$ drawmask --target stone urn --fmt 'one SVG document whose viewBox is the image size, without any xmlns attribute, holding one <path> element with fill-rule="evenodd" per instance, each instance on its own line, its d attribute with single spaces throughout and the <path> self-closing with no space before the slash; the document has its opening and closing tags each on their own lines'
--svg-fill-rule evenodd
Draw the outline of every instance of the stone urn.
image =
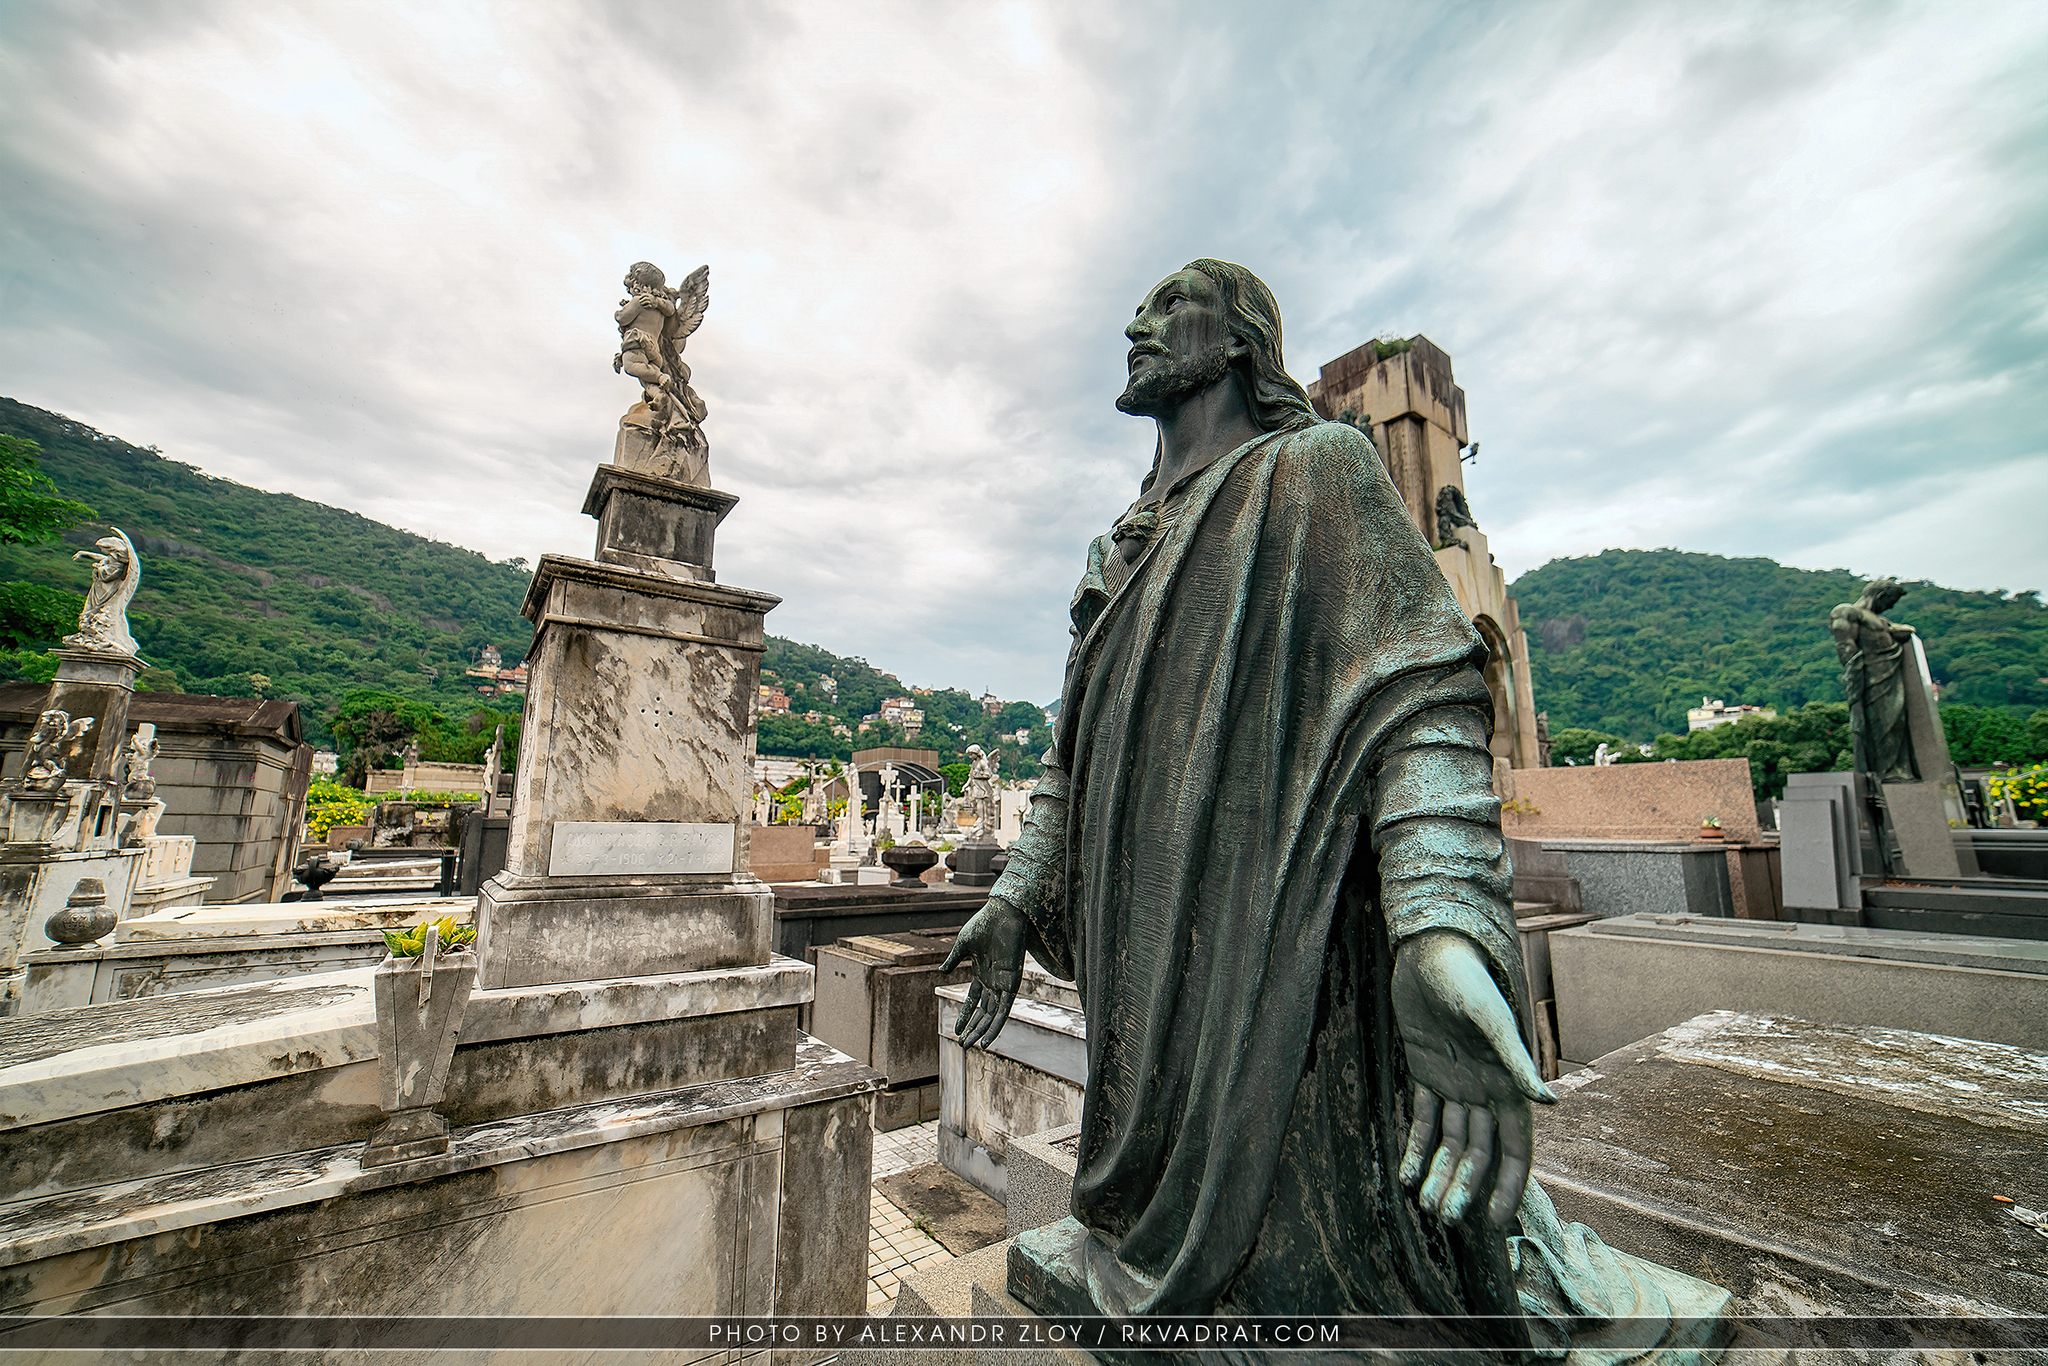
<svg viewBox="0 0 2048 1366">
<path fill-rule="evenodd" d="M 45 920 L 44 932 L 59 948 L 89 948 L 115 928 L 119 918 L 117 911 L 107 905 L 107 896 L 104 879 L 87 876 L 79 880 L 67 900 L 66 906 Z"/>
<path fill-rule="evenodd" d="M 889 886 L 905 890 L 921 890 L 927 886 L 919 875 L 939 862 L 939 856 L 936 851 L 921 843 L 908 842 L 896 845 L 881 854 L 881 862 L 898 875 Z"/>
<path fill-rule="evenodd" d="M 305 889 L 299 899 L 302 903 L 323 901 L 322 888 L 337 876 L 339 869 L 324 858 L 316 857 L 296 868 L 293 876 Z"/>
<path fill-rule="evenodd" d="M 438 926 L 428 926 L 423 953 L 414 958 L 400 959 L 387 955 L 373 976 L 379 1047 L 380 1106 L 393 1115 L 367 1142 L 360 1162 L 366 1169 L 446 1152 L 449 1146 L 447 1122 L 431 1108 L 442 1099 L 462 1017 L 478 976 L 478 957 L 470 946 L 441 950 Z"/>
</svg>

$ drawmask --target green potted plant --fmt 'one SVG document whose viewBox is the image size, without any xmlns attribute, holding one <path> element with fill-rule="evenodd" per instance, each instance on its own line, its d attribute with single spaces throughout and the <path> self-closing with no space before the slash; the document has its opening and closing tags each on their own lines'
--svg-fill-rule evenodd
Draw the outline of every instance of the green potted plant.
<svg viewBox="0 0 2048 1366">
<path fill-rule="evenodd" d="M 1703 839 L 1724 839 L 1724 833 L 1719 816 L 1709 815 L 1701 823 L 1699 837 Z"/>
<path fill-rule="evenodd" d="M 432 1109 L 443 1096 L 458 1030 L 478 973 L 475 929 L 445 917 L 438 921 L 383 932 L 389 952 L 373 976 L 379 1046 L 380 1105 L 392 1117 L 367 1141 L 361 1160 L 363 1167 L 387 1165 L 448 1151 L 448 1123 Z"/>
</svg>

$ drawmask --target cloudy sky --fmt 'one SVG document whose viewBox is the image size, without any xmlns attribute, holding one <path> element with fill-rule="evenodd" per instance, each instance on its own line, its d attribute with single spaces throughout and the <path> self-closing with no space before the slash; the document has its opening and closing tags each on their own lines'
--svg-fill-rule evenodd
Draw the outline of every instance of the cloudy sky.
<svg viewBox="0 0 2048 1366">
<path fill-rule="evenodd" d="M 1086 542 L 1127 503 L 1151 453 L 1150 427 L 1115 414 L 1128 314 L 1155 279 L 1197 255 L 1242 261 L 1274 286 L 1298 378 L 1371 336 L 1425 333 L 1451 353 L 1483 454 L 1467 475 L 1475 511 L 1510 577 L 1557 556 L 1657 545 L 2015 590 L 2048 586 L 2048 5 L 1224 4 L 224 4 L 0 3 L 0 390 L 241 482 L 321 500 L 501 558 L 588 553 L 594 526 L 576 510 L 635 388 L 610 370 L 622 268 L 644 257 L 679 275 L 710 262 L 713 307 L 687 353 L 710 414 L 714 481 L 743 497 L 718 542 L 721 580 L 783 595 L 769 629 L 870 660 L 910 681 L 1050 699 L 1065 655 L 1064 608 Z"/>
</svg>

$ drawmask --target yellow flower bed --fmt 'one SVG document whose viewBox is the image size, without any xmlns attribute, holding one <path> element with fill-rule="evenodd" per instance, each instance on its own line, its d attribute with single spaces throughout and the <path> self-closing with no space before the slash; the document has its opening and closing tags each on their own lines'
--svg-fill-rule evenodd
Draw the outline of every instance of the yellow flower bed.
<svg viewBox="0 0 2048 1366">
<path fill-rule="evenodd" d="M 2048 820 L 2048 763 L 2043 763 L 2000 777 L 1986 779 L 1986 788 L 1994 800 L 2010 798 L 2020 819 Z"/>
</svg>

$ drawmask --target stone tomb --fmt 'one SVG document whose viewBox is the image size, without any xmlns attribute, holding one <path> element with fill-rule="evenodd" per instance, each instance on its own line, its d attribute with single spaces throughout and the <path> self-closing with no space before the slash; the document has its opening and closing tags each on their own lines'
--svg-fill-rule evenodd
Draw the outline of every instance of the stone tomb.
<svg viewBox="0 0 2048 1366">
<path fill-rule="evenodd" d="M 0 826 L 5 826 L 0 860 L 0 1014 L 14 1014 L 20 1007 L 26 972 L 25 955 L 55 945 L 45 930 L 52 916 L 75 903 L 118 921 L 131 913 L 133 893 L 151 854 L 137 835 L 165 809 L 160 801 L 126 801 L 127 716 L 140 659 L 112 648 L 62 649 L 57 675 L 36 705 L 36 716 L 46 719 L 16 752 L 13 776 L 0 782 Z"/>
<path fill-rule="evenodd" d="M 956 1029 L 968 990 L 965 985 L 940 986 L 939 1047 L 940 1076 L 939 1159 L 946 1167 L 1000 1201 L 1007 1198 L 1007 1156 L 1010 1140 L 1079 1121 L 1088 1072 L 1085 1020 L 1076 986 L 1056 978 L 1027 957 L 1022 985 L 1005 1028 L 986 1049 L 964 1050 Z"/>
<path fill-rule="evenodd" d="M 1599 917 L 1644 913 L 1675 915 L 1729 916 L 1734 908 L 1725 848 L 1713 842 L 1594 839 L 1545 839 L 1540 847 L 1548 854 L 1562 855 L 1571 878 L 1579 884 L 1582 910 Z"/>
<path fill-rule="evenodd" d="M 1601 920 L 1549 936 L 1561 1055 L 1567 1064 L 1579 1065 L 1715 1008 L 1760 1011 L 1985 1039 L 2048 1052 L 2048 942 L 1806 924 L 1641 915 Z"/>
<path fill-rule="evenodd" d="M 182 907 L 123 920 L 108 938 L 93 946 L 45 950 L 28 956 L 23 1010 L 28 1013 L 375 966 L 387 953 L 382 931 L 450 918 L 463 926 L 473 922 L 475 899 L 424 896 L 353 904 L 335 901 Z"/>
<path fill-rule="evenodd" d="M 0 1314 L 338 1314 L 394 1305 L 418 1314 L 711 1314 L 856 1313 L 863 1303 L 873 1072 L 795 1032 L 794 1008 L 809 992 L 808 970 L 786 961 L 759 969 L 682 974 L 651 989 L 623 981 L 471 996 L 442 1111 L 454 1126 L 446 1154 L 365 1169 L 362 1142 L 380 1123 L 376 1017 L 369 969 L 54 1012 L 16 1022 L 0 1043 L 0 1187 L 13 1196 L 0 1206 Z"/>
<path fill-rule="evenodd" d="M 1564 1219 L 1594 1226 L 1612 1249 L 1656 1264 L 1688 1268 L 1701 1296 L 1732 1292 L 1742 1323 L 1733 1344 L 1744 1361 L 1784 1363 L 1809 1348 L 1858 1348 L 1828 1360 L 1960 1363 L 2030 1359 L 1977 1352 L 1917 1352 L 1902 1318 L 1963 1316 L 1959 1330 L 1988 1345 L 2021 1339 L 2011 1316 L 2048 1314 L 2048 1279 L 2034 1219 L 2043 1203 L 2039 1155 L 2048 1139 L 2048 1054 L 1966 1039 L 1720 1011 L 1709 1013 L 1604 1057 L 1556 1085 L 1560 1104 L 1536 1108 L 1536 1175 Z M 965 1316 L 989 1322 L 1030 1318 L 1007 1290 L 1010 1243 L 1003 1242 L 903 1281 L 894 1314 Z M 1012 1141 L 1013 1239 L 1065 1216 L 1074 1169 L 1075 1125 Z M 1023 1362 L 1087 1366 L 1085 1353 L 1042 1346 L 1034 1351 L 919 1353 L 926 1363 Z M 1709 1312 L 1704 1300 L 1673 1311 Z"/>
<path fill-rule="evenodd" d="M 955 932 L 986 902 L 985 890 L 937 884 L 920 889 L 901 889 L 884 885 L 783 885 L 774 887 L 775 951 L 791 958 L 813 959 L 818 948 L 852 936 L 885 935 L 931 931 Z M 889 869 L 875 869 L 880 877 L 890 877 Z"/>
<path fill-rule="evenodd" d="M 2048 1145 L 2048 1054 L 1964 1038 L 1724 1011 L 1704 1015 L 1606 1056 L 1556 1084 L 1562 1103 L 1536 1109 L 1536 1174 L 1565 1218 L 1591 1224 L 1611 1246 L 1661 1264 L 1684 1267 L 1732 1290 L 1745 1315 L 1818 1315 L 2048 1314 L 2048 1243 L 2014 1212 L 2044 1205 L 2041 1154 Z M 1790 1345 L 1836 1343 L 1824 1316 L 1801 1325 L 1773 1324 L 1773 1336 Z"/>
<path fill-rule="evenodd" d="M 1886 874 L 1868 808 L 1856 799 L 1856 784 L 1869 782 L 1866 774 L 1832 773 L 1791 776 L 1781 811 L 1785 915 L 1806 922 L 1925 932 L 2048 940 L 2048 883 L 2006 876 L 1983 876 L 1977 872 L 1974 836 L 2032 832 L 1950 831 L 1950 846 L 1965 869 L 1961 874 Z M 1886 784 L 1887 802 L 1894 787 L 1918 787 L 1924 797 L 1936 784 Z"/>
<path fill-rule="evenodd" d="M 886 1131 L 940 1118 L 939 1014 L 937 987 L 967 982 L 970 971 L 964 965 L 944 974 L 939 967 L 954 945 L 953 931 L 935 931 L 847 937 L 815 951 L 816 991 L 808 1028 L 822 1041 L 887 1075 L 889 1088 L 877 1098 L 876 1128 Z"/>
<path fill-rule="evenodd" d="M 303 823 L 313 750 L 304 743 L 298 703 L 286 701 L 136 691 L 127 698 L 125 725 L 153 724 L 160 749 L 152 764 L 157 798 L 167 803 L 157 833 L 194 839 L 188 875 L 214 879 L 206 897 L 210 902 L 276 901 L 294 886 L 291 873 Z M 45 700 L 46 686 L 17 682 L 0 685 L 0 778 L 19 778 L 26 742 Z"/>
</svg>

